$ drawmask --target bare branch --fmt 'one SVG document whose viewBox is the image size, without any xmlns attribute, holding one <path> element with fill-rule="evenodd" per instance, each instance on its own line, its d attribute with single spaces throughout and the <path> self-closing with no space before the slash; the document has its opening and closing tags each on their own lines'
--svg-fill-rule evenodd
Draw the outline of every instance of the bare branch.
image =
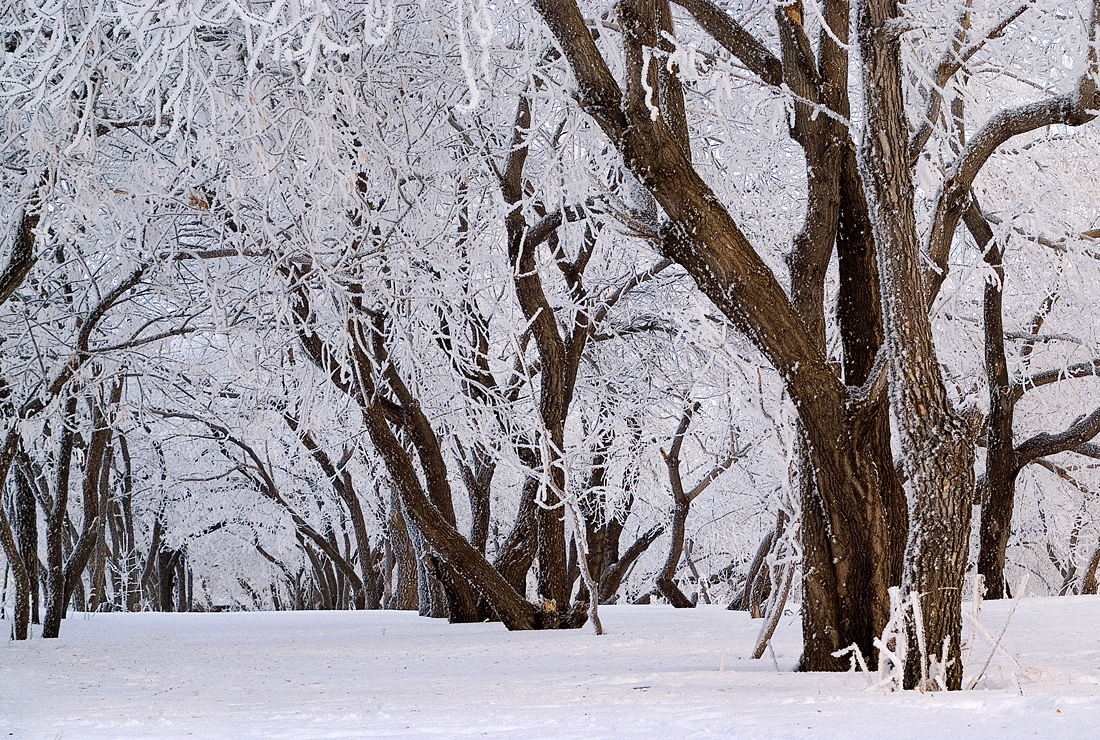
<svg viewBox="0 0 1100 740">
<path fill-rule="evenodd" d="M 988 120 L 970 141 L 949 169 L 935 207 L 932 227 L 927 241 L 927 257 L 932 264 L 925 272 L 928 304 L 933 301 L 948 272 L 948 255 L 958 222 L 969 205 L 971 188 L 977 175 L 998 147 L 1013 138 L 1045 126 L 1060 124 L 1077 127 L 1095 119 L 1100 102 L 1096 81 L 1097 63 L 1095 46 L 1090 44 L 1089 63 L 1072 91 L 1040 101 L 1003 110 Z M 1088 34 L 1090 42 L 1095 40 L 1100 0 L 1094 0 Z"/>
<path fill-rule="evenodd" d="M 674 2 L 688 12 L 700 27 L 724 48 L 737 58 L 747 69 L 761 79 L 765 84 L 778 87 L 782 84 L 782 62 L 766 46 L 711 0 L 674 0 Z"/>
<path fill-rule="evenodd" d="M 1039 372 L 1014 384 L 1011 391 L 1014 401 L 1019 399 L 1029 390 L 1069 379 L 1100 376 L 1100 358 L 1095 359 L 1061 368 Z"/>
<path fill-rule="evenodd" d="M 978 40 L 963 50 L 962 45 L 970 25 L 970 9 L 972 0 L 968 0 L 965 8 L 957 21 L 958 29 L 949 49 L 945 51 L 938 64 L 934 82 L 929 92 L 924 119 L 920 127 L 911 138 L 909 152 L 911 166 L 915 165 L 922 150 L 930 137 L 941 107 L 944 88 L 950 79 L 990 40 L 1003 36 L 1008 26 L 1022 15 L 1036 0 L 1029 0 L 1012 9 L 988 32 Z"/>
<path fill-rule="evenodd" d="M 1041 433 L 1024 442 L 1016 448 L 1021 465 L 1029 463 L 1040 458 L 1072 450 L 1096 437 L 1100 432 L 1100 407 L 1076 422 L 1063 432 L 1057 434 Z"/>
</svg>

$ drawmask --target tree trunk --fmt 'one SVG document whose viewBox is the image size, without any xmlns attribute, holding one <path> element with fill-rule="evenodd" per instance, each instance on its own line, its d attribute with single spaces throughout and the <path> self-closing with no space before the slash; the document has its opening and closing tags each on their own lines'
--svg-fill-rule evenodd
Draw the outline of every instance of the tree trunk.
<svg viewBox="0 0 1100 740">
<path fill-rule="evenodd" d="M 984 578 L 986 599 L 1000 599 L 1004 597 L 1005 579 L 1005 561 L 1014 503 L 1015 484 L 1020 468 L 1020 461 L 1015 449 L 1013 431 L 1015 400 L 1011 387 L 1006 360 L 1003 324 L 1004 247 L 993 240 L 992 232 L 979 213 L 966 213 L 966 222 L 984 255 L 985 262 L 996 272 L 997 281 L 985 281 L 983 301 L 984 331 L 984 363 L 989 392 L 989 410 L 986 439 L 987 456 L 981 512 L 978 572 Z"/>
<path fill-rule="evenodd" d="M 391 499 L 388 532 L 391 555 L 393 560 L 394 582 L 391 595 L 385 606 L 386 609 L 403 610 L 415 610 L 419 608 L 418 583 L 415 552 L 400 508 L 400 504 L 395 495 Z"/>
<path fill-rule="evenodd" d="M 1082 581 L 1081 594 L 1086 595 L 1096 595 L 1098 582 L 1097 575 L 1097 571 L 1100 566 L 1100 543 L 1099 541 L 1091 557 Z"/>
<path fill-rule="evenodd" d="M 18 602 L 21 585 L 26 591 L 26 595 L 29 600 L 31 622 L 36 624 L 40 622 L 39 606 L 39 574 L 38 543 L 39 539 L 36 502 L 30 477 L 31 471 L 17 458 L 15 465 L 14 486 L 14 516 L 15 534 L 22 566 L 25 571 L 25 581 L 21 581 L 18 569 L 13 569 L 15 577 L 16 597 Z M 16 616 L 21 613 L 17 607 Z"/>
<path fill-rule="evenodd" d="M 122 546 L 124 560 L 125 606 L 126 611 L 131 612 L 139 611 L 141 607 L 141 584 L 140 561 L 136 541 L 132 503 L 133 482 L 131 458 L 126 437 L 120 434 L 118 438 L 123 467 L 122 486 L 120 506 L 124 536 Z"/>
<path fill-rule="evenodd" d="M 656 580 L 656 586 L 663 596 L 676 608 L 693 608 L 696 604 L 684 594 L 675 582 L 674 577 L 683 551 L 686 521 L 689 507 L 688 502 L 678 502 L 674 505 L 669 552 L 664 565 Z"/>
<path fill-rule="evenodd" d="M 668 472 L 673 502 L 673 508 L 670 535 L 669 552 L 663 567 L 656 580 L 656 586 L 663 596 L 676 608 L 692 608 L 696 605 L 680 590 L 674 579 L 684 547 L 686 523 L 690 508 L 691 500 L 685 493 L 680 470 L 680 453 L 684 437 L 690 425 L 693 415 L 701 407 L 697 402 L 686 407 L 667 453 L 662 450 Z"/>
<path fill-rule="evenodd" d="M 55 638 L 59 636 L 61 621 L 68 605 L 64 553 L 65 528 L 67 513 L 69 480 L 74 439 L 73 425 L 78 399 L 71 395 L 65 399 L 60 423 L 61 433 L 55 465 L 56 465 L 53 510 L 48 512 L 46 540 L 47 560 L 45 613 L 43 621 L 43 638 Z"/>
<path fill-rule="evenodd" d="M 30 572 L 6 513 L 0 501 L 0 541 L 13 576 L 15 591 L 15 600 L 12 618 L 12 640 L 26 640 L 28 636 L 30 609 L 30 594 L 32 586 L 37 586 L 30 579 Z M 19 434 L 16 428 L 12 428 L 8 433 L 3 451 L 0 455 L 0 482 L 8 479 L 8 473 L 16 456 L 20 440 Z M 21 516 L 20 506 L 17 498 L 15 515 Z M 32 557 L 37 561 L 37 554 L 32 552 Z M 33 510 L 33 499 L 31 505 Z"/>
<path fill-rule="evenodd" d="M 905 470 L 914 502 L 902 589 L 919 603 L 919 614 L 907 621 L 909 646 L 905 670 L 905 688 L 925 687 L 938 669 L 943 669 L 944 688 L 961 689 L 961 594 L 966 567 L 973 486 L 973 431 L 955 412 L 948 397 L 933 344 L 914 215 L 914 189 L 909 169 L 907 120 L 904 108 L 900 35 L 888 27 L 901 16 L 896 0 L 864 0 L 860 5 L 857 22 L 863 55 L 868 118 L 860 153 L 860 165 L 872 212 L 878 255 L 892 409 L 896 415 Z M 927 654 L 916 648 L 927 645 Z"/>
<path fill-rule="evenodd" d="M 582 108 L 597 122 L 620 153 L 625 164 L 664 209 L 669 221 L 661 231 L 661 252 L 684 267 L 704 293 L 751 340 L 783 378 L 804 427 L 821 503 L 821 538 L 829 552 L 821 585 L 824 589 L 813 635 L 820 645 L 810 646 L 803 664 L 807 669 L 843 669 L 843 665 L 829 653 L 856 642 L 868 654 L 873 650 L 872 640 L 886 623 L 889 609 L 885 527 L 881 510 L 877 462 L 851 438 L 848 395 L 804 322 L 799 318 L 785 292 L 719 200 L 688 161 L 663 119 L 651 120 L 645 90 L 653 81 L 641 79 L 644 72 L 654 73 L 644 59 L 645 21 L 635 3 L 620 3 L 628 88 L 621 89 L 586 29 L 584 18 L 575 4 L 536 0 L 535 4 L 557 38 L 577 80 Z"/>
</svg>

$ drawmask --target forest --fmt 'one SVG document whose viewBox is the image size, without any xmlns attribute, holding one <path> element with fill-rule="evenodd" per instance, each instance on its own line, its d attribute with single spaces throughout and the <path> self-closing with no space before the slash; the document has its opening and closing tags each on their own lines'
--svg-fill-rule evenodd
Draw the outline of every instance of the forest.
<svg viewBox="0 0 1100 740">
<path fill-rule="evenodd" d="M 598 606 L 623 603 L 718 604 L 775 622 L 793 604 L 802 614 L 802 671 L 845 671 L 854 659 L 893 667 L 905 688 L 961 688 L 963 598 L 1096 594 L 1100 559 L 1100 322 L 1100 132 L 1100 0 L 618 0 L 14 0 L 0 4 L 0 604 L 14 640 L 58 637 L 75 611 L 408 610 L 458 623 L 501 621 L 508 630 L 601 629 Z"/>
</svg>

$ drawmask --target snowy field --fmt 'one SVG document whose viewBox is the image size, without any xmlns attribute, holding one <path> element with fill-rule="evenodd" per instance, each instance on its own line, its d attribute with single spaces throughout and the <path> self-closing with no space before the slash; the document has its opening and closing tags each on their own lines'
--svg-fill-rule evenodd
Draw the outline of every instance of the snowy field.
<svg viewBox="0 0 1100 740">
<path fill-rule="evenodd" d="M 761 623 L 714 606 L 677 612 L 665 606 L 605 607 L 601 612 L 608 634 L 598 638 L 590 631 L 508 633 L 499 624 L 457 625 L 394 612 L 345 612 L 76 615 L 65 622 L 60 640 L 0 644 L 0 736 L 23 739 L 170 738 L 523 738 L 527 740 L 582 738 L 966 738 L 1100 738 L 1100 597 L 1069 597 L 1021 600 L 1003 638 L 1005 649 L 989 665 L 981 689 L 953 694 L 868 691 L 864 675 L 810 675 L 791 672 L 800 651 L 797 617 L 786 617 L 774 642 L 774 653 L 757 662 L 748 658 Z M 980 619 L 994 637 L 1000 634 L 1012 603 L 986 603 Z M 968 680 L 982 669 L 993 648 L 985 639 L 971 639 Z"/>
</svg>

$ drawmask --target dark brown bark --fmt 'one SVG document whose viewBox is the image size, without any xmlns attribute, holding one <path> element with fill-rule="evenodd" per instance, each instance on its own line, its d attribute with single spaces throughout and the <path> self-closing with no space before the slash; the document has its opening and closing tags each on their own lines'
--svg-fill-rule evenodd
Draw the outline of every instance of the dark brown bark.
<svg viewBox="0 0 1100 740">
<path fill-rule="evenodd" d="M 366 403 L 364 409 L 367 428 L 373 442 L 386 464 L 406 512 L 436 551 L 477 586 L 509 629 L 532 629 L 538 627 L 538 613 L 534 606 L 524 600 L 464 537 L 463 538 L 435 507 L 422 489 L 412 462 L 391 431 L 381 409 L 374 403 Z"/>
<path fill-rule="evenodd" d="M 545 499 L 536 514 L 536 532 L 539 590 L 540 598 L 563 607 L 568 604 L 572 584 L 568 577 L 566 540 L 560 500 L 557 492 L 564 491 L 565 477 L 558 458 L 564 448 L 564 429 L 572 394 L 572 381 L 577 369 L 567 365 L 573 361 L 558 328 L 557 318 L 544 293 L 535 258 L 538 243 L 529 237 L 529 226 L 520 203 L 523 199 L 523 171 L 528 151 L 525 141 L 526 133 L 531 124 L 530 100 L 525 96 L 520 99 L 515 121 L 513 143 L 501 180 L 501 187 L 505 202 L 512 206 L 505 220 L 508 237 L 508 250 L 516 296 L 532 333 L 539 356 L 540 381 L 539 390 L 539 410 L 543 428 L 550 439 L 539 448 L 545 450 L 541 462 L 549 472 L 549 489 L 541 492 Z"/>
<path fill-rule="evenodd" d="M 157 607 L 160 612 L 173 612 L 175 603 L 175 590 L 177 586 L 177 565 L 183 553 L 179 550 L 163 548 L 156 553 L 156 571 L 157 579 L 156 583 Z"/>
<path fill-rule="evenodd" d="M 45 612 L 43 620 L 43 638 L 55 638 L 59 636 L 60 625 L 67 606 L 65 563 L 63 549 L 72 455 L 75 431 L 71 428 L 75 422 L 77 398 L 71 394 L 64 402 L 60 425 L 61 429 L 57 456 L 54 461 L 56 467 L 53 488 L 53 508 L 47 513 L 46 546 L 47 558 Z"/>
<path fill-rule="evenodd" d="M 0 544 L 3 548 L 13 576 L 15 589 L 12 619 L 12 640 L 27 640 L 30 614 L 31 588 L 37 588 L 37 584 L 31 581 L 27 562 L 31 558 L 37 561 L 36 549 L 30 554 L 30 558 L 25 557 L 4 507 L 0 504 Z M 0 481 L 6 480 L 16 456 L 20 441 L 19 433 L 16 428 L 11 428 L 7 434 L 4 447 L 0 455 Z M 16 518 L 23 515 L 22 502 L 17 500 L 16 507 Z M 34 546 L 37 548 L 37 537 Z M 31 504 L 33 514 L 33 498 Z"/>
<path fill-rule="evenodd" d="M 133 477 L 132 464 L 127 440 L 124 435 L 118 434 L 119 448 L 123 468 L 122 485 L 119 506 L 122 519 L 123 580 L 125 585 L 125 595 L 124 608 L 130 612 L 139 611 L 141 602 L 141 590 L 139 560 L 136 538 L 132 504 L 133 494 Z"/>
<path fill-rule="evenodd" d="M 869 201 L 878 216 L 872 220 L 877 245 L 892 406 L 898 422 L 903 461 L 914 501 L 903 589 L 919 602 L 922 629 L 908 621 L 909 650 L 905 669 L 905 684 L 908 689 L 928 684 L 934 660 L 944 665 L 944 688 L 961 689 L 961 594 L 966 565 L 973 482 L 973 430 L 954 410 L 948 398 L 932 340 L 931 325 L 928 319 L 914 212 L 914 188 L 908 165 L 909 134 L 903 95 L 900 35 L 888 27 L 901 16 L 895 0 L 866 0 L 860 4 L 857 25 L 863 56 L 868 118 L 859 160 Z M 922 632 L 928 655 L 917 649 L 917 630 Z"/>
<path fill-rule="evenodd" d="M 632 544 L 614 561 L 605 567 L 600 578 L 600 585 L 601 603 L 606 604 L 617 598 L 616 594 L 628 572 L 637 561 L 664 532 L 664 525 L 656 525 L 638 536 Z"/>
<path fill-rule="evenodd" d="M 427 484 L 425 492 L 433 507 L 452 530 L 457 526 L 447 468 L 439 438 L 419 404 L 389 359 L 385 341 L 385 316 L 374 313 L 369 344 L 357 346 L 356 358 L 360 388 L 366 388 L 372 385 L 370 359 L 361 351 L 370 345 L 375 359 L 382 368 L 381 376 L 401 407 L 398 427 L 415 450 Z M 452 621 L 460 623 L 480 621 L 474 584 L 465 579 L 454 563 L 445 561 L 429 568 L 432 556 L 427 547 L 438 550 L 431 535 L 423 531 L 420 519 L 409 508 L 411 503 L 401 496 L 410 535 L 418 555 L 417 560 L 421 614 L 442 618 L 446 609 Z M 349 324 L 349 335 L 356 340 L 366 341 L 361 328 L 355 327 L 353 319 Z M 438 592 L 443 583 L 435 578 L 433 572 L 444 572 L 446 594 Z M 362 312 L 370 314 L 357 301 L 356 308 Z M 373 400 L 369 405 L 377 406 Z"/>
<path fill-rule="evenodd" d="M 822 532 L 829 532 L 829 583 L 825 584 L 832 607 L 825 612 L 814 638 L 839 649 L 855 642 L 869 654 L 877 628 L 885 624 L 887 609 L 885 559 L 877 560 L 865 543 L 870 530 L 873 540 L 880 540 L 865 512 L 878 497 L 877 471 L 872 459 L 854 445 L 849 431 L 848 395 L 779 284 L 727 212 L 684 157 L 662 117 L 651 121 L 641 78 L 643 32 L 631 29 L 645 17 L 629 4 L 620 5 L 627 64 L 627 91 L 625 96 L 595 46 L 574 3 L 545 1 L 535 3 L 560 43 L 578 82 L 578 100 L 619 150 L 627 167 L 664 208 L 670 222 L 662 231 L 664 253 L 681 264 L 732 323 L 746 334 L 781 374 L 805 427 L 822 501 Z M 824 648 L 820 661 L 816 655 L 804 662 L 810 668 L 843 668 Z"/>
<path fill-rule="evenodd" d="M 14 463 L 15 501 L 14 523 L 16 528 L 16 537 L 27 573 L 30 592 L 31 623 L 40 624 L 40 602 L 38 546 L 39 538 L 35 490 L 36 485 L 28 455 L 20 442 Z"/>
<path fill-rule="evenodd" d="M 997 281 L 987 280 L 984 287 L 984 356 L 989 395 L 986 441 L 987 455 L 986 470 L 983 483 L 978 570 L 986 586 L 985 599 L 1003 599 L 1005 583 L 1005 559 L 1014 502 L 1015 482 L 1021 466 L 1014 444 L 1013 431 L 1015 399 L 1011 391 L 1006 358 L 1002 314 L 1002 299 L 1005 274 L 1002 263 L 1004 247 L 992 240 L 992 232 L 978 210 L 977 204 L 973 202 L 966 221 L 979 246 L 985 253 L 985 260 L 997 274 Z"/>
<path fill-rule="evenodd" d="M 445 506 L 449 496 L 446 468 L 436 442 L 429 438 L 431 427 L 416 401 L 394 372 L 386 375 L 386 381 L 401 403 L 398 415 L 401 428 L 419 430 L 415 445 L 425 472 L 425 478 L 433 495 L 431 499 L 421 484 L 413 458 L 397 438 L 390 425 L 392 414 L 377 386 L 372 358 L 381 348 L 375 322 L 351 319 L 348 328 L 356 386 L 353 396 L 363 413 L 365 426 L 389 473 L 391 482 L 405 512 L 419 532 L 442 559 L 451 565 L 485 597 L 509 629 L 532 629 L 549 625 L 557 619 L 544 620 L 543 615 L 517 592 L 455 528 L 448 518 L 436 505 L 436 501 Z M 326 351 L 308 324 L 308 297 L 303 286 L 294 292 L 298 300 L 295 312 L 304 320 L 299 330 L 305 348 L 315 363 L 328 370 L 333 356 Z"/>
<path fill-rule="evenodd" d="M 703 29 L 731 53 L 765 84 L 778 87 L 782 82 L 783 69 L 780 60 L 757 39 L 733 19 L 719 6 L 710 0 L 675 0 L 676 4 L 685 9 Z"/>
<path fill-rule="evenodd" d="M 407 530 L 404 516 L 400 509 L 400 503 L 394 495 L 390 500 L 390 513 L 387 530 L 392 568 L 387 570 L 387 579 L 392 571 L 393 584 L 391 593 L 385 604 L 385 608 L 399 610 L 415 610 L 419 608 L 418 597 L 418 584 L 415 552 Z"/>
<path fill-rule="evenodd" d="M 1097 595 L 1097 571 L 1100 566 L 1100 543 L 1099 541 L 1089 561 L 1085 574 L 1082 580 L 1081 594 L 1086 595 Z"/>
<path fill-rule="evenodd" d="M 88 609 L 97 612 L 105 599 L 106 535 L 107 506 L 113 450 L 111 442 L 114 433 L 108 422 L 106 412 L 115 407 L 121 399 L 122 385 L 117 383 L 112 386 L 107 400 L 108 408 L 104 409 L 101 400 L 90 399 L 89 406 L 93 429 L 90 442 L 85 453 L 85 467 L 82 488 L 84 505 L 82 538 L 91 539 L 90 545 L 84 550 L 87 554 L 85 561 L 77 559 L 66 566 L 72 571 L 67 577 L 80 578 L 88 562 L 95 556 L 92 572 L 91 585 L 92 591 Z"/>
<path fill-rule="evenodd" d="M 36 261 L 35 246 L 36 238 L 34 233 L 40 223 L 41 209 L 41 195 L 38 191 L 48 184 L 49 172 L 44 172 L 28 204 L 20 213 L 11 256 L 7 265 L 0 275 L 0 305 L 6 302 L 23 283 Z"/>
<path fill-rule="evenodd" d="M 696 402 L 686 409 L 680 421 L 668 453 L 664 455 L 672 491 L 673 507 L 670 537 L 669 552 L 663 567 L 656 580 L 656 585 L 661 594 L 676 608 L 693 608 L 696 604 L 682 592 L 674 580 L 682 554 L 684 545 L 686 522 L 691 502 L 685 493 L 680 472 L 680 453 L 684 437 L 695 413 L 699 410 L 700 405 Z"/>
</svg>

